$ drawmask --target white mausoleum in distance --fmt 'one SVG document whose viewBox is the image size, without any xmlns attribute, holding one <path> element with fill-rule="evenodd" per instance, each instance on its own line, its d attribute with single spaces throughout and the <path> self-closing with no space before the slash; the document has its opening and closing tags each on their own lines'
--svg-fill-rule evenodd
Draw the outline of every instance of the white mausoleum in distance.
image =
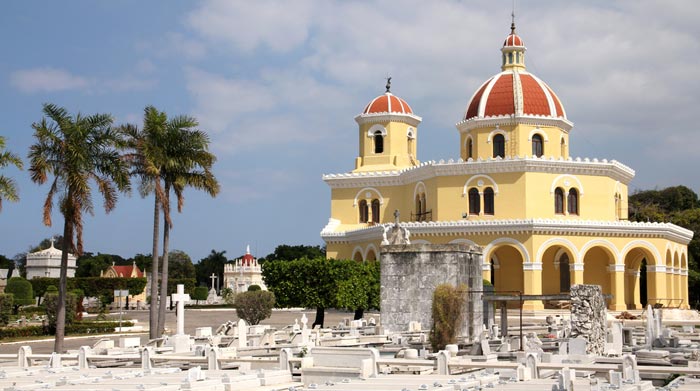
<svg viewBox="0 0 700 391">
<path fill-rule="evenodd" d="M 250 248 L 248 245 L 246 249 L 246 254 L 230 263 L 224 264 L 224 287 L 232 289 L 234 293 L 245 292 L 252 285 L 257 285 L 266 291 L 266 287 L 262 278 L 261 267 L 258 263 L 257 259 L 250 254 Z"/>
<path fill-rule="evenodd" d="M 41 277 L 60 278 L 60 271 L 62 251 L 54 247 L 54 241 L 52 238 L 50 248 L 27 254 L 26 259 L 26 278 L 29 280 L 36 277 Z M 67 278 L 73 278 L 77 269 L 76 262 L 76 256 L 69 253 L 68 259 Z"/>
</svg>

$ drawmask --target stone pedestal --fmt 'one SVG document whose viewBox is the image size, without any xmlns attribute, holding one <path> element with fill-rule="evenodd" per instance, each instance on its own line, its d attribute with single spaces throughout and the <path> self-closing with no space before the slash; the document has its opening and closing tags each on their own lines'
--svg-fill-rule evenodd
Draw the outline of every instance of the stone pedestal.
<svg viewBox="0 0 700 391">
<path fill-rule="evenodd" d="M 381 246 L 381 317 L 383 327 L 391 331 L 407 331 L 411 321 L 419 322 L 425 330 L 432 328 L 431 310 L 433 293 L 438 284 L 447 283 L 457 286 L 465 284 L 469 290 L 479 292 L 468 294 L 462 329 L 459 335 L 471 342 L 478 338 L 483 328 L 483 316 L 482 295 L 483 283 L 481 270 L 482 256 L 480 248 L 472 248 L 463 244 L 434 245 L 430 244 L 394 244 Z"/>
</svg>

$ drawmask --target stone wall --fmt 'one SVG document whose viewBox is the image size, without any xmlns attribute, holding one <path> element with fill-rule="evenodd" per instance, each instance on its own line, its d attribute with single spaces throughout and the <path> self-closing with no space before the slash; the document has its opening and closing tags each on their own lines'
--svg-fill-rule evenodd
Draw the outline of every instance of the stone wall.
<svg viewBox="0 0 700 391">
<path fill-rule="evenodd" d="M 381 322 L 385 329 L 392 331 L 406 331 L 411 321 L 420 322 L 422 329 L 427 330 L 432 327 L 431 310 L 433 293 L 437 285 L 447 283 L 457 286 L 461 284 L 467 285 L 470 290 L 481 291 L 483 287 L 481 268 L 482 258 L 480 249 L 461 244 L 436 245 L 432 244 L 406 244 L 402 245 L 385 245 L 381 247 Z M 481 293 L 473 293 L 468 295 L 462 331 L 460 335 L 470 341 L 479 336 L 483 327 Z"/>
<path fill-rule="evenodd" d="M 587 340 L 587 346 L 586 350 L 587 354 L 603 355 L 604 353 L 606 338 L 606 324 L 607 308 L 605 299 L 603 295 L 601 287 L 597 285 L 589 285 L 578 284 L 571 286 L 570 290 L 571 300 L 571 338 L 581 337 Z"/>
</svg>

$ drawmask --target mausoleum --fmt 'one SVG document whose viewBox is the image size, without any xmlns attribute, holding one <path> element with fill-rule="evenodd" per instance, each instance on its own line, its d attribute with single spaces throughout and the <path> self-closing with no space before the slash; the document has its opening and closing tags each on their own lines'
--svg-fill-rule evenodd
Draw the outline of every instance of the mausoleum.
<svg viewBox="0 0 700 391">
<path fill-rule="evenodd" d="M 54 247 L 54 241 L 52 238 L 51 245 L 49 248 L 32 253 L 26 254 L 26 278 L 29 280 L 36 277 L 60 278 L 60 271 L 62 251 Z M 76 256 L 69 253 L 68 257 L 67 278 L 73 278 L 77 269 L 76 262 Z"/>
<path fill-rule="evenodd" d="M 604 294 L 612 295 L 607 308 L 614 310 L 641 308 L 643 296 L 647 302 L 688 308 L 688 244 L 694 233 L 670 223 L 628 222 L 628 187 L 635 174 L 633 169 L 615 160 L 571 157 L 569 153 L 573 124 L 567 117 L 565 107 L 552 88 L 526 69 L 526 46 L 513 24 L 500 49 L 501 71 L 488 79 L 473 93 L 456 125 L 460 142 L 454 146 L 460 157 L 456 159 L 422 162 L 417 157 L 417 147 L 421 118 L 406 101 L 392 93 L 389 79 L 384 93 L 371 100 L 357 116 L 359 150 L 352 172 L 324 175 L 323 180 L 331 187 L 331 210 L 329 222 L 320 233 L 326 244 L 328 257 L 368 261 L 377 260 L 385 224 L 392 223 L 394 210 L 399 210 L 404 220 L 401 225 L 410 231 L 412 244 L 430 243 L 435 244 L 461 243 L 483 247 L 482 277 L 493 282 L 496 291 L 518 291 L 533 295 L 566 293 L 573 284 L 599 284 Z M 544 308 L 543 301 L 527 301 L 525 309 Z M 645 282 L 639 277 L 646 272 Z"/>
<path fill-rule="evenodd" d="M 250 247 L 247 246 L 245 255 L 224 265 L 224 287 L 232 289 L 234 293 L 245 292 L 252 285 L 257 285 L 266 291 L 266 287 L 262 278 L 262 274 L 261 267 L 257 260 L 250 252 Z"/>
</svg>

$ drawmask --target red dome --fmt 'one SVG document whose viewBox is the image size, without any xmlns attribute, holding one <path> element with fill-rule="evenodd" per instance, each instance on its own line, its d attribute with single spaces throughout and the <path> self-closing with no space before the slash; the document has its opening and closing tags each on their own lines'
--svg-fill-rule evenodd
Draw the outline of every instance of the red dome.
<svg viewBox="0 0 700 391">
<path fill-rule="evenodd" d="M 488 117 L 518 115 L 529 115 L 559 118 L 566 118 L 566 114 L 560 101 L 551 88 L 538 78 L 528 72 L 508 70 L 496 75 L 484 83 L 471 98 L 467 106 L 465 120 L 477 117 Z"/>
<path fill-rule="evenodd" d="M 367 105 L 363 111 L 363 114 L 397 113 L 404 114 L 413 114 L 413 111 L 406 101 L 396 96 L 389 92 L 386 93 L 375 98 Z"/>
<path fill-rule="evenodd" d="M 506 38 L 503 45 L 504 47 L 515 46 L 525 46 L 523 40 L 516 34 L 512 33 Z"/>
</svg>

